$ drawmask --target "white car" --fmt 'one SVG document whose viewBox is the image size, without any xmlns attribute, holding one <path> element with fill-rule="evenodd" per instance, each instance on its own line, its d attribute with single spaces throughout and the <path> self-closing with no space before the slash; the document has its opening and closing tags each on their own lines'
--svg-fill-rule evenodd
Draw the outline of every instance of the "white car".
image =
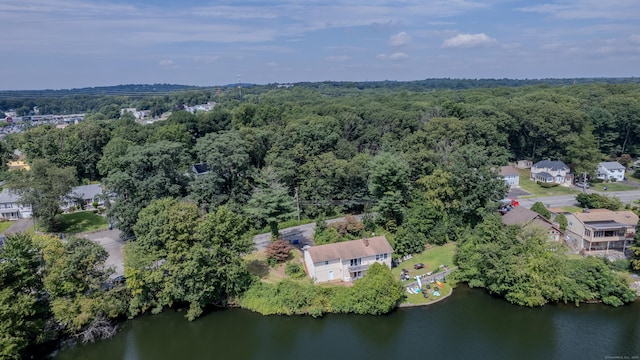
<svg viewBox="0 0 640 360">
<path fill-rule="evenodd" d="M 581 188 L 587 189 L 591 186 L 588 183 L 584 182 L 579 182 L 574 184 L 576 185 L 574 186 Z"/>
</svg>

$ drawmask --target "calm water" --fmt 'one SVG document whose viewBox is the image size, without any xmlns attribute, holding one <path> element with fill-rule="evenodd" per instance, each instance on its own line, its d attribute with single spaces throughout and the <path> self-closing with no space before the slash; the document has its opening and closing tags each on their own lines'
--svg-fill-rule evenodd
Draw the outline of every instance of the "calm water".
<svg viewBox="0 0 640 360">
<path fill-rule="evenodd" d="M 264 316 L 237 309 L 220 311 L 190 323 L 183 317 L 184 313 L 168 312 L 155 316 L 144 317 L 128 322 L 114 338 L 101 342 L 68 349 L 59 353 L 55 360 L 105 359 L 148 360 L 175 359 L 377 359 L 613 359 L 640 359 L 640 302 L 616 309 L 600 305 L 564 306 L 549 306 L 533 309 L 509 305 L 506 301 L 492 297 L 481 291 L 459 286 L 450 298 L 428 307 L 401 309 L 387 316 L 327 316 L 323 318 Z"/>
</svg>

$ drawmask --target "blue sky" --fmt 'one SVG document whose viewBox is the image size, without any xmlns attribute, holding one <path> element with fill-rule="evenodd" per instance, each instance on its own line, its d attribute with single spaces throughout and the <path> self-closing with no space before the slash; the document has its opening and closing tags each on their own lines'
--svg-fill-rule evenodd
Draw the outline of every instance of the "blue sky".
<svg viewBox="0 0 640 360">
<path fill-rule="evenodd" d="M 113 0 L 1 0 L 0 5 L 0 49 L 0 89 L 51 89 L 141 83 L 171 83 L 191 85 L 217 85 L 237 82 L 240 74 L 242 82 L 260 83 L 337 80 L 361 81 L 372 80 L 415 80 L 440 77 L 471 78 L 621 77 L 640 76 L 640 0 L 550 0 L 544 1 L 490 0 L 307 0 L 244 1 L 148 0 L 133 1 Z"/>
</svg>

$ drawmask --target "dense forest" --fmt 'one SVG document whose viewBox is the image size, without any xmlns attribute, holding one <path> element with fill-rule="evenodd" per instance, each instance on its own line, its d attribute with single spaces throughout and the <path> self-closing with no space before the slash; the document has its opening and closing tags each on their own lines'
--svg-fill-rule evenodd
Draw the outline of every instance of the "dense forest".
<svg viewBox="0 0 640 360">
<path fill-rule="evenodd" d="M 84 334 L 96 324 L 125 314 L 129 316 L 186 303 L 189 319 L 199 316 L 207 305 L 224 305 L 248 289 L 244 302 L 257 309 L 253 299 L 280 291 L 292 294 L 315 293 L 313 289 L 295 289 L 293 285 L 256 285 L 239 256 L 251 249 L 248 231 L 268 227 L 277 237 L 279 222 L 293 218 L 321 219 L 339 214 L 366 213 L 364 229 L 381 229 L 389 234 L 397 257 L 422 251 L 425 245 L 458 241 L 462 280 L 505 296 L 509 301 L 531 306 L 553 301 L 577 302 L 599 299 L 616 306 L 634 299 L 625 283 L 609 271 L 599 259 L 584 264 L 558 260 L 562 267 L 533 279 L 508 279 L 527 259 L 553 261 L 562 254 L 549 255 L 536 234 L 522 234 L 520 229 L 494 231 L 496 203 L 508 190 L 494 169 L 515 160 L 561 159 L 576 173 L 593 173 L 599 160 L 633 158 L 640 154 L 640 86 L 631 78 L 628 84 L 587 83 L 568 86 L 565 82 L 514 87 L 507 81 L 473 85 L 476 80 L 449 80 L 402 83 L 315 83 L 281 87 L 276 85 L 185 91 L 145 97 L 80 95 L 56 98 L 1 98 L 0 108 L 28 110 L 37 105 L 43 113 L 87 112 L 85 121 L 59 130 L 48 124 L 6 137 L 2 142 L 3 157 L 10 157 L 13 149 L 21 149 L 33 167 L 29 173 L 3 173 L 11 186 L 28 199 L 43 230 L 56 231 L 59 209 L 55 202 L 73 185 L 98 180 L 115 199 L 108 209 L 108 216 L 130 241 L 127 245 L 125 271 L 129 295 L 116 310 L 97 303 L 94 308 L 77 308 L 85 321 L 73 322 L 56 313 L 57 303 L 48 306 L 58 326 L 73 334 Z M 364 304 L 357 310 L 339 305 L 353 294 L 322 292 L 326 307 L 313 303 L 313 295 L 303 305 L 316 315 L 333 309 L 338 312 L 379 313 L 389 311 Z M 12 280 L 16 288 L 37 286 L 38 291 L 59 291 L 65 301 L 83 301 L 92 291 L 69 294 L 46 281 L 42 279 Z M 136 122 L 130 113 L 119 114 L 122 107 L 149 109 L 155 116 L 171 110 L 168 120 L 146 125 Z M 191 105 L 216 101 L 213 111 L 190 113 L 179 109 Z M 553 288 L 542 288 L 538 278 L 563 275 Z M 606 273 L 609 289 L 598 288 L 588 280 Z M 283 303 L 274 305 L 279 313 L 304 313 Z M 206 164 L 207 173 L 196 177 L 192 171 L 193 164 Z M 98 253 L 91 264 L 79 264 L 91 270 L 104 259 Z M 43 298 L 34 296 L 24 299 L 35 308 Z M 323 242 L 339 241 L 337 234 L 323 234 Z M 9 246 L 16 256 L 27 256 L 16 244 Z M 38 239 L 39 255 L 51 249 Z M 58 262 L 52 262 L 51 277 L 57 275 Z M 384 273 L 375 283 L 388 283 Z M 27 266 L 39 266 L 40 256 Z M 573 282 L 577 274 L 592 274 Z M 521 255 L 535 249 L 531 258 Z M 85 252 L 88 245 L 75 244 Z M 88 316 L 95 308 L 99 316 Z M 508 291 L 518 284 L 519 292 Z M 477 256 L 492 253 L 495 258 Z M 37 327 L 44 323 L 23 323 Z"/>
</svg>

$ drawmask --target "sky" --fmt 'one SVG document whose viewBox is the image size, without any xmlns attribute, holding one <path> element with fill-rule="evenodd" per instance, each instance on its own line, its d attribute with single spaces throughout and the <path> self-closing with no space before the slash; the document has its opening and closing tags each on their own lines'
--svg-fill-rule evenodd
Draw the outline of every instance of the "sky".
<svg viewBox="0 0 640 360">
<path fill-rule="evenodd" d="M 509 78 L 640 77 L 640 0 L 557 0 L 529 1 L 507 0 L 275 0 L 249 1 L 146 0 L 0 0 L 0 90 L 60 89 L 127 84 L 167 83 L 188 85 L 211 86 L 240 82 L 261 84 L 312 81 L 332 81 L 417 80 L 431 78 Z"/>
</svg>

